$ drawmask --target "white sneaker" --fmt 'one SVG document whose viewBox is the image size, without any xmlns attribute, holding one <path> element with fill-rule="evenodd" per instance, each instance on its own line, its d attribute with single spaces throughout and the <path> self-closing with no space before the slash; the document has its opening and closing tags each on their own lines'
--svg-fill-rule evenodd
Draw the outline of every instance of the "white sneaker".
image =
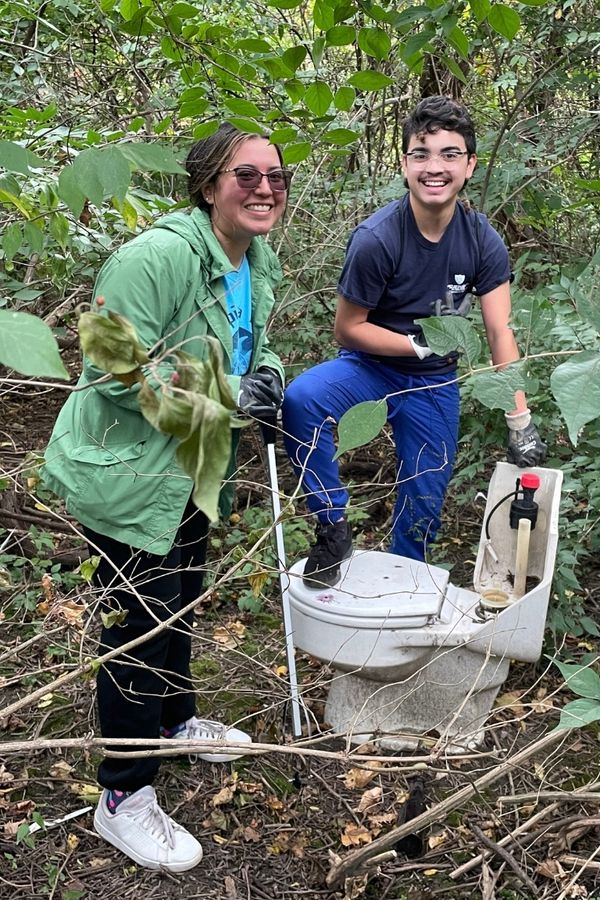
<svg viewBox="0 0 600 900">
<path fill-rule="evenodd" d="M 174 873 L 183 872 L 196 866 L 202 858 L 203 853 L 201 845 L 186 829 L 179 825 L 164 812 L 158 804 L 154 789 L 150 786 L 145 786 L 120 803 L 114 815 L 107 808 L 107 789 L 102 792 L 94 817 L 94 825 L 98 834 L 141 866 L 152 869 L 162 868 Z"/>
<path fill-rule="evenodd" d="M 252 738 L 248 734 L 234 727 L 229 727 L 215 721 L 202 719 L 194 716 L 186 721 L 185 728 L 174 735 L 172 739 L 212 741 L 219 743 L 225 741 L 246 742 L 251 744 Z M 189 753 L 190 762 L 195 762 L 198 758 L 211 762 L 229 762 L 240 758 L 245 754 L 236 750 L 229 752 L 219 752 Z"/>
</svg>

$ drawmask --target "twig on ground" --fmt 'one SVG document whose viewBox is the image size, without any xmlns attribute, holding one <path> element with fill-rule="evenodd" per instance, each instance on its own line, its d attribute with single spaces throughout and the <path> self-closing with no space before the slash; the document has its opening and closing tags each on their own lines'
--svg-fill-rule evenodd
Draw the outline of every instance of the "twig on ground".
<svg viewBox="0 0 600 900">
<path fill-rule="evenodd" d="M 539 892 L 536 884 L 519 865 L 511 854 L 497 843 L 488 838 L 478 826 L 472 823 L 469 827 L 479 842 L 501 858 L 513 871 L 535 896 L 538 896 Z M 486 864 L 484 859 L 482 864 Z"/>
<path fill-rule="evenodd" d="M 595 791 L 591 789 L 592 785 L 587 785 L 585 790 L 562 791 L 558 790 L 550 791 L 544 791 L 502 796 L 498 797 L 497 801 L 498 805 L 511 804 L 528 803 L 545 800 L 559 801 L 564 803 L 583 802 L 582 801 L 600 803 L 600 784 Z"/>
</svg>

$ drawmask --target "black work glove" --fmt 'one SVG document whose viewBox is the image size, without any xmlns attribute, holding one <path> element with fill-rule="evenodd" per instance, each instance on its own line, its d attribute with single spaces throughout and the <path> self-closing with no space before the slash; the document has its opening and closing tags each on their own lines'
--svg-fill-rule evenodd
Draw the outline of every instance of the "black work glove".
<svg viewBox="0 0 600 900">
<path fill-rule="evenodd" d="M 542 441 L 536 428 L 531 419 L 530 410 L 521 413 L 505 414 L 508 430 L 507 455 L 507 461 L 520 467 L 527 467 L 539 465 L 545 461 L 547 447 Z"/>
<path fill-rule="evenodd" d="M 447 316 L 449 315 L 466 317 L 470 311 L 472 303 L 472 294 L 467 292 L 458 306 L 459 307 L 455 307 L 453 294 L 449 290 L 445 296 L 444 300 L 438 299 L 431 303 L 434 316 Z"/>
<path fill-rule="evenodd" d="M 255 372 L 242 376 L 240 382 L 240 389 L 237 402 L 238 407 L 246 414 L 260 418 L 267 411 L 277 411 L 281 406 L 283 399 L 283 388 L 281 378 L 275 370 L 265 367 L 261 367 Z"/>
</svg>

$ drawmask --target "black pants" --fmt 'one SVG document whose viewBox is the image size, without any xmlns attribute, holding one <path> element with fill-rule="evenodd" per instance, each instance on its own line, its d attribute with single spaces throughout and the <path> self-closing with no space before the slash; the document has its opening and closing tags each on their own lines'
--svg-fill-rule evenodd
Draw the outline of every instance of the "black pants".
<svg viewBox="0 0 600 900">
<path fill-rule="evenodd" d="M 102 628 L 100 653 L 117 648 L 144 634 L 201 595 L 207 544 L 208 519 L 189 502 L 172 549 L 164 558 L 142 551 L 85 528 L 86 538 L 104 554 L 94 576 L 94 585 L 102 590 L 102 608 L 104 612 L 127 611 L 124 622 Z M 163 632 L 99 668 L 97 679 L 97 695 L 101 733 L 104 737 L 159 738 L 160 726 L 172 727 L 195 715 L 195 701 L 190 672 L 192 612 L 187 614 Z M 105 758 L 99 766 L 98 781 L 105 788 L 133 791 L 152 783 L 159 767 L 159 758 Z M 130 590 L 108 560 L 118 567 L 139 594 L 142 602 Z M 90 546 L 90 552 L 97 555 L 97 550 Z"/>
</svg>

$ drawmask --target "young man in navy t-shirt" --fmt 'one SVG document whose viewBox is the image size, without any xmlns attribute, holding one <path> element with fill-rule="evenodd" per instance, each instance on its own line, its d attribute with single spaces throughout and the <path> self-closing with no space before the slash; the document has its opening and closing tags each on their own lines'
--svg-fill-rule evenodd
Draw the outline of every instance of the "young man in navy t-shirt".
<svg viewBox="0 0 600 900">
<path fill-rule="evenodd" d="M 385 398 L 397 453 L 396 500 L 390 551 L 422 561 L 439 527 L 441 508 L 451 475 L 458 437 L 459 395 L 455 376 L 457 353 L 442 357 L 433 354 L 414 320 L 432 315 L 467 314 L 472 293 L 478 296 L 492 360 L 495 365 L 509 364 L 520 357 L 511 327 L 510 270 L 507 249 L 484 215 L 466 209 L 457 196 L 472 174 L 477 162 L 474 128 L 466 108 L 453 100 L 440 96 L 423 99 L 403 125 L 403 172 L 409 193 L 373 214 L 352 232 L 338 286 L 335 336 L 342 348 L 338 357 L 303 373 L 287 389 L 282 413 L 287 451 L 306 491 L 309 509 L 318 516 L 317 537 L 304 570 L 304 584 L 317 588 L 336 583 L 340 575 L 340 562 L 352 553 L 352 530 L 344 515 L 348 496 L 340 481 L 331 424 L 357 403 Z M 544 460 L 545 448 L 533 423 L 522 391 L 515 394 L 515 410 L 506 415 L 509 432 L 507 459 L 520 466 L 536 465 Z"/>
</svg>

